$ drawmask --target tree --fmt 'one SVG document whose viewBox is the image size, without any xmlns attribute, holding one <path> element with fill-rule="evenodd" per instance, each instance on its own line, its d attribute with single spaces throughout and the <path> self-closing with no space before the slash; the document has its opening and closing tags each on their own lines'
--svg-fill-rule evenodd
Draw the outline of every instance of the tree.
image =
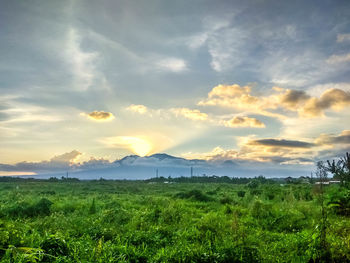
<svg viewBox="0 0 350 263">
<path fill-rule="evenodd" d="M 317 227 L 319 232 L 316 236 L 316 243 L 317 255 L 316 253 L 317 258 L 313 258 L 314 262 L 330 262 L 330 255 L 328 247 L 326 238 L 327 230 L 327 213 L 325 204 L 324 199 L 324 185 L 327 180 L 328 169 L 322 161 L 318 161 L 317 164 L 316 177 L 318 178 L 320 190 L 319 193 L 319 200 L 321 208 L 321 218 L 320 222 Z"/>
<path fill-rule="evenodd" d="M 333 174 L 333 178 L 335 179 L 339 179 L 343 185 L 344 184 L 350 182 L 350 155 L 347 151 L 345 155 L 345 156 L 336 161 L 334 160 L 331 161 L 327 160 L 327 165 L 326 170 L 331 173 Z"/>
</svg>

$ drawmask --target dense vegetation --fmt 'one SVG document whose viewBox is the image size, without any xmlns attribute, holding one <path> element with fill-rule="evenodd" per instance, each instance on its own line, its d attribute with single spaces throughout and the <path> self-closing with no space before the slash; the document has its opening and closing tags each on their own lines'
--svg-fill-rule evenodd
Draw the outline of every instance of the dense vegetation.
<svg viewBox="0 0 350 263">
<path fill-rule="evenodd" d="M 0 185 L 0 257 L 3 262 L 323 262 L 350 262 L 350 192 L 345 185 L 330 185 L 325 187 L 323 195 L 319 185 L 296 181 L 288 184 L 265 179 L 261 177 L 244 182 L 237 180 L 233 183 L 202 183 L 200 178 L 192 178 L 190 182 L 171 182 L 158 179 L 146 181 L 108 181 L 46 180 L 3 179 Z M 322 215 L 321 199 L 325 205 L 326 213 Z"/>
</svg>

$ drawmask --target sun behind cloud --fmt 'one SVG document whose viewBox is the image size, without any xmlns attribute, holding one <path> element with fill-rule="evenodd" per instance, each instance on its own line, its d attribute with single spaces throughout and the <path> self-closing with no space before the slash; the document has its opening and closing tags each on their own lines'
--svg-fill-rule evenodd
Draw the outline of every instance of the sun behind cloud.
<svg viewBox="0 0 350 263">
<path fill-rule="evenodd" d="M 126 136 L 116 136 L 114 137 L 108 137 L 101 140 L 101 142 L 105 144 L 110 147 L 123 148 L 125 148 L 140 156 L 144 156 L 146 155 L 152 150 L 152 146 L 150 142 L 144 139 L 138 137 Z"/>
</svg>

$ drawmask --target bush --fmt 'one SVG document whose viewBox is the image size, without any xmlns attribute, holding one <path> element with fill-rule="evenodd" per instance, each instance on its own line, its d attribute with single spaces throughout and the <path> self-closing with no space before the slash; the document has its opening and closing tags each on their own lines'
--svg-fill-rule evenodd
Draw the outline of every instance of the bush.
<svg viewBox="0 0 350 263">
<path fill-rule="evenodd" d="M 339 191 L 332 193 L 330 197 L 330 201 L 328 202 L 328 206 L 336 212 L 336 214 L 346 216 L 350 216 L 350 190 L 345 190 L 347 191 Z"/>
<path fill-rule="evenodd" d="M 62 256 L 67 256 L 69 252 L 69 250 L 66 241 L 62 238 L 59 237 L 55 235 L 49 235 L 42 241 L 41 246 L 41 247 L 44 251 L 46 255 L 44 257 L 43 261 L 46 262 L 50 262 L 55 261 L 55 257 Z"/>
<path fill-rule="evenodd" d="M 49 215 L 51 212 L 51 207 L 53 203 L 49 200 L 45 198 L 41 198 L 38 202 L 32 205 L 26 202 L 20 202 L 9 208 L 5 212 L 8 216 L 13 217 L 28 217 L 45 216 Z"/>
<path fill-rule="evenodd" d="M 196 189 L 187 192 L 183 192 L 176 194 L 176 197 L 184 199 L 190 199 L 203 202 L 207 202 L 212 200 L 213 199 L 202 192 L 202 191 Z"/>
<path fill-rule="evenodd" d="M 232 198 L 228 196 L 224 196 L 224 197 L 220 199 L 220 203 L 223 204 L 229 204 L 233 202 L 233 199 Z"/>
<path fill-rule="evenodd" d="M 243 198 L 245 195 L 245 191 L 238 191 L 237 193 L 238 197 L 239 197 Z"/>
<path fill-rule="evenodd" d="M 257 180 L 254 180 L 250 181 L 247 185 L 248 188 L 250 189 L 254 189 L 258 188 L 260 184 L 259 183 Z"/>
<path fill-rule="evenodd" d="M 251 210 L 251 214 L 254 218 L 259 219 L 264 219 L 270 216 L 271 208 L 270 206 L 265 204 L 260 200 L 256 200 L 253 204 Z"/>
</svg>

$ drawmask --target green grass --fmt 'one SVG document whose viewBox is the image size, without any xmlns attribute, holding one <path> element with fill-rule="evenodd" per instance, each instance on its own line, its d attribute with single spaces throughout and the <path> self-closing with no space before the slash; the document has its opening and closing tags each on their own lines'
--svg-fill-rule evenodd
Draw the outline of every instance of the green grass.
<svg viewBox="0 0 350 263">
<path fill-rule="evenodd" d="M 82 182 L 18 181 L 12 182 L 2 182 L 0 186 L 0 258 L 2 262 L 320 262 L 324 261 L 337 262 L 350 262 L 350 220 L 344 207 L 338 205 L 340 198 L 348 198 L 348 190 L 336 185 L 328 187 L 325 196 L 330 205 L 327 209 L 327 248 L 320 248 L 320 227 L 321 217 L 318 191 L 312 185 L 301 185 L 257 184 L 195 183 L 173 183 L 172 184 L 124 181 L 106 181 Z"/>
</svg>

